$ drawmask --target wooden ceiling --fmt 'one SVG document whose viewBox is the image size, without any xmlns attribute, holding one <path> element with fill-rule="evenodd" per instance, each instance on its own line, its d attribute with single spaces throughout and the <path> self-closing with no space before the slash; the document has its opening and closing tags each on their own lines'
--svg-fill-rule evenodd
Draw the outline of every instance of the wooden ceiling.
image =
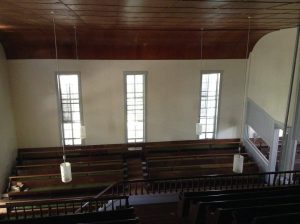
<svg viewBox="0 0 300 224">
<path fill-rule="evenodd" d="M 201 55 L 201 29 L 203 29 L 203 58 L 213 59 L 220 58 L 245 58 L 246 54 L 247 31 L 249 16 L 251 25 L 250 42 L 250 48 L 264 35 L 275 30 L 298 26 L 300 22 L 300 0 L 181 0 L 0 0 L 0 40 L 3 45 L 9 59 L 50 58 L 55 58 L 53 32 L 51 11 L 53 11 L 57 26 L 58 44 L 58 54 L 59 58 L 75 59 L 74 24 L 78 31 L 78 50 L 80 59 L 199 59 Z"/>
</svg>

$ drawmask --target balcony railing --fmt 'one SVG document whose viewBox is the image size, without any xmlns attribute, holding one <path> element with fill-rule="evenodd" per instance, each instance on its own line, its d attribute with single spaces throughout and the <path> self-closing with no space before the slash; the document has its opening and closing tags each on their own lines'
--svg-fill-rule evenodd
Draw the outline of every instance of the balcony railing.
<svg viewBox="0 0 300 224">
<path fill-rule="evenodd" d="M 57 216 L 69 214 L 76 214 L 92 212 L 103 212 L 114 209 L 129 206 L 128 197 L 134 195 L 150 195 L 181 192 L 212 191 L 210 190 L 230 190 L 278 187 L 291 186 L 298 186 L 300 182 L 300 171 L 286 171 L 284 172 L 274 172 L 262 173 L 244 174 L 222 175 L 209 175 L 187 178 L 153 179 L 146 179 L 118 182 L 109 186 L 94 197 L 90 197 L 66 199 L 59 199 L 37 200 L 16 203 L 10 202 L 5 205 L 1 205 L 0 208 L 6 208 L 7 212 L 7 219 L 23 219 L 50 216 Z"/>
</svg>

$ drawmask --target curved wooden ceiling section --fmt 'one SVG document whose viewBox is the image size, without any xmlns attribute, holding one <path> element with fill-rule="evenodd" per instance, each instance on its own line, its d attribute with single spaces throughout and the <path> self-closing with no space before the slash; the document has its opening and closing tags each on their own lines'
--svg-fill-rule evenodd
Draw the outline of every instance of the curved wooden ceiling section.
<svg viewBox="0 0 300 224">
<path fill-rule="evenodd" d="M 286 28 L 295 27 L 300 24 L 300 0 L 294 0 L 163 0 L 0 0 L 0 40 L 3 45 L 9 59 L 55 58 L 51 11 L 53 10 L 57 26 L 58 44 L 58 52 L 59 58 L 71 59 L 75 58 L 75 50 L 73 26 L 77 25 L 78 35 L 78 50 L 80 59 L 200 59 L 200 43 L 201 29 L 203 29 L 203 58 L 210 59 L 246 58 L 246 48 L 248 17 L 251 16 L 250 48 L 264 35 L 275 30 Z"/>
</svg>

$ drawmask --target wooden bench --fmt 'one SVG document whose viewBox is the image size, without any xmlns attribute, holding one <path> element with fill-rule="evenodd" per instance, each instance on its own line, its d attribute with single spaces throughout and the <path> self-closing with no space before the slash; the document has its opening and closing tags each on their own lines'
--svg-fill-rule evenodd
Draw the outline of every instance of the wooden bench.
<svg viewBox="0 0 300 224">
<path fill-rule="evenodd" d="M 247 207 L 237 208 L 233 210 L 229 209 L 221 209 L 218 212 L 221 217 L 223 212 L 223 217 L 227 215 L 228 215 L 229 212 L 232 217 L 233 221 L 233 223 L 249 223 L 249 224 L 253 223 L 255 218 L 269 216 L 270 214 L 283 215 L 287 213 L 299 213 L 300 211 L 300 203 L 293 203 L 293 202 L 285 204 L 283 201 L 282 203 L 274 205 L 267 205 L 251 207 Z"/>
<path fill-rule="evenodd" d="M 92 161 L 76 162 L 72 162 L 72 172 L 91 172 L 95 171 L 112 170 L 124 169 L 128 166 L 123 161 L 119 160 L 111 160 L 105 161 L 99 160 L 101 161 Z M 40 174 L 55 173 L 59 173 L 60 171 L 60 163 L 42 163 L 44 164 L 24 165 L 16 166 L 16 174 L 19 175 L 35 175 Z"/>
<path fill-rule="evenodd" d="M 156 178 L 161 179 L 165 178 L 182 177 L 190 177 L 203 175 L 216 174 L 233 174 L 232 167 L 232 163 L 226 163 L 224 164 L 214 164 L 192 165 L 175 166 L 165 167 L 148 167 L 148 178 Z M 253 162 L 249 162 L 244 164 L 244 172 L 249 173 L 254 173 L 258 171 L 258 169 L 255 163 Z"/>
<path fill-rule="evenodd" d="M 278 194 L 283 194 L 290 193 L 300 194 L 300 187 L 272 187 L 270 188 L 263 188 L 244 190 L 229 190 L 219 191 L 197 192 L 184 192 L 179 194 L 178 208 L 177 213 L 179 217 L 188 217 L 189 213 L 190 204 L 195 203 L 202 200 L 209 201 L 207 200 L 215 201 L 219 200 L 219 201 L 228 199 L 245 198 L 250 198 L 256 196 L 270 196 Z"/>
<path fill-rule="evenodd" d="M 122 161 L 124 160 L 123 155 L 119 154 L 112 155 L 106 154 L 96 154 L 92 155 L 86 154 L 81 154 L 83 155 L 77 154 L 79 155 L 67 155 L 67 160 L 71 162 L 79 162 L 98 161 Z M 62 161 L 62 154 L 52 157 L 44 157 L 24 158 L 18 158 L 18 165 L 29 165 L 40 164 L 57 163 L 61 163 Z"/>
<path fill-rule="evenodd" d="M 176 156 L 185 156 L 183 155 L 190 156 L 198 155 L 213 154 L 226 154 L 230 153 L 231 154 L 238 153 L 238 147 L 234 147 L 226 148 L 226 146 L 221 146 L 220 144 L 219 148 L 209 148 L 209 145 L 203 145 L 201 149 L 201 147 L 189 148 L 179 148 L 181 147 L 173 148 L 169 148 L 165 149 L 165 148 L 156 149 L 152 149 L 148 151 L 145 150 L 145 158 L 152 158 L 166 156 L 166 157 L 171 155 Z M 243 149 L 242 152 L 244 152 Z"/>
<path fill-rule="evenodd" d="M 16 192 L 11 191 L 7 193 L 10 198 L 22 198 L 30 196 L 47 196 L 51 195 L 53 196 L 57 195 L 66 194 L 66 195 L 80 192 L 84 192 L 86 190 L 97 188 L 99 193 L 102 189 L 106 187 L 115 182 L 124 180 L 127 178 L 125 169 L 117 169 L 115 170 L 94 171 L 84 172 L 73 172 L 72 175 L 73 180 L 69 183 L 62 183 L 60 173 L 54 173 L 42 174 L 23 176 L 15 176 L 9 177 L 10 186 L 15 185 L 19 182 L 21 182 L 24 184 L 25 188 L 29 188 L 28 191 Z"/>
<path fill-rule="evenodd" d="M 147 159 L 147 165 L 150 167 L 159 167 L 172 166 L 189 165 L 210 164 L 233 163 L 233 154 L 207 154 L 209 155 L 204 155 L 182 156 L 178 156 L 160 157 L 153 159 Z M 245 157 L 244 161 L 246 164 L 249 160 L 249 158 L 246 153 L 242 154 Z"/>
<path fill-rule="evenodd" d="M 291 202 L 291 201 L 300 203 L 300 194 L 294 194 L 283 196 L 268 195 L 270 196 L 253 195 L 252 197 L 248 197 L 250 196 L 244 198 L 242 194 L 239 196 L 225 199 L 219 198 L 212 200 L 208 198 L 206 199 L 201 199 L 201 201 L 191 204 L 190 212 L 190 216 L 191 223 L 195 223 L 204 222 L 204 224 L 206 220 L 215 220 L 211 223 L 232 223 L 232 212 L 236 209 L 243 207 L 250 207 L 270 205 L 281 204 Z"/>
<path fill-rule="evenodd" d="M 300 223 L 300 213 L 298 212 L 296 213 L 288 213 L 276 215 L 263 216 L 259 217 L 255 217 L 252 223 L 250 224 L 264 224 L 269 223 L 274 224 L 291 223 Z"/>
<path fill-rule="evenodd" d="M 69 223 L 67 224 L 90 223 L 97 223 L 101 224 L 116 223 L 139 223 L 139 219 L 136 217 L 133 207 L 126 208 L 112 211 L 101 212 L 97 212 L 80 214 L 65 215 L 61 216 L 55 216 L 43 217 L 31 219 L 20 219 L 5 221 L 0 221 L 0 223 L 7 224 L 15 224 L 13 223 L 24 224 L 64 224 Z"/>
</svg>

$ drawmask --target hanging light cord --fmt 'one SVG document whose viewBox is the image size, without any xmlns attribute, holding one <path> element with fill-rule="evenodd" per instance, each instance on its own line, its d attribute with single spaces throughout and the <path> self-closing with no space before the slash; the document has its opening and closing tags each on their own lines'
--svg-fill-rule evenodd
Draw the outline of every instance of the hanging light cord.
<svg viewBox="0 0 300 224">
<path fill-rule="evenodd" d="M 57 73 L 59 73 L 59 69 L 58 56 L 57 37 L 56 32 L 56 25 L 55 23 L 54 12 L 51 12 L 53 16 L 53 28 L 54 38 L 55 50 L 55 54 L 57 69 Z M 63 136 L 63 119 L 61 115 L 61 128 L 60 126 L 61 132 L 61 140 L 63 156 L 63 161 L 66 162 L 65 148 Z"/>
<path fill-rule="evenodd" d="M 78 55 L 78 51 L 77 36 L 77 28 L 78 27 L 74 26 L 74 32 L 75 46 L 76 59 L 78 60 L 79 59 Z"/>
<path fill-rule="evenodd" d="M 200 57 L 202 63 L 203 57 L 203 33 L 204 29 L 202 28 L 201 28 L 201 32 L 200 37 L 201 38 L 200 41 Z"/>
<path fill-rule="evenodd" d="M 249 15 L 248 20 L 248 26 L 247 39 L 246 54 L 245 58 L 247 59 L 248 57 L 249 52 L 250 38 L 251 23 L 251 18 Z"/>
<path fill-rule="evenodd" d="M 247 76 L 248 70 L 248 61 L 247 61 L 246 66 L 245 76 L 244 89 L 243 106 L 243 108 L 241 118 L 240 136 L 240 140 L 244 139 L 243 138 L 244 130 L 244 121 L 246 105 L 247 88 L 248 78 L 248 74 Z M 251 22 L 251 18 L 249 15 L 248 20 L 248 28 L 247 35 L 246 52 L 245 59 L 247 60 L 248 58 L 249 51 L 250 47 L 250 40 Z M 239 155 L 241 152 L 241 145 L 238 150 L 239 150 Z"/>
<path fill-rule="evenodd" d="M 200 37 L 200 73 L 203 68 L 203 30 L 205 29 L 201 28 Z M 199 125 L 200 123 L 200 115 L 199 117 Z"/>
</svg>

